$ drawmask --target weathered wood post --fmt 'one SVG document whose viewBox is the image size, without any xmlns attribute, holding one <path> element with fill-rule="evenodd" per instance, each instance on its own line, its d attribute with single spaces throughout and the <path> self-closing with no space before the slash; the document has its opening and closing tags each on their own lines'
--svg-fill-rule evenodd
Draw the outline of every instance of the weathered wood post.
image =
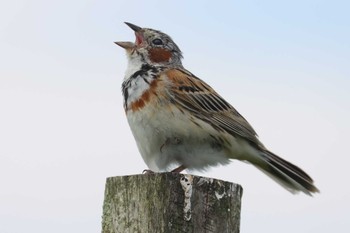
<svg viewBox="0 0 350 233">
<path fill-rule="evenodd" d="M 154 174 L 148 174 L 107 178 L 103 210 L 102 233 L 168 233 L 172 232 L 203 233 L 207 232 L 216 233 L 238 233 L 240 224 L 240 216 L 242 189 L 240 185 L 210 178 L 195 176 L 187 174 L 169 173 L 156 173 Z"/>
</svg>

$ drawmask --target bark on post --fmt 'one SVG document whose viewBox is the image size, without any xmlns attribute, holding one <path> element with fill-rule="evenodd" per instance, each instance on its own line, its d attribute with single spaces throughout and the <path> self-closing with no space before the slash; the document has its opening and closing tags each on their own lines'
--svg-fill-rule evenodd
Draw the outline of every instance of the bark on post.
<svg viewBox="0 0 350 233">
<path fill-rule="evenodd" d="M 150 174 L 116 177 L 107 178 L 103 210 L 102 233 L 168 233 L 179 232 L 202 233 L 207 232 L 216 233 L 238 233 L 240 224 L 240 216 L 242 189 L 240 185 L 210 178 L 195 176 L 187 174 L 169 173 L 157 173 Z"/>
</svg>

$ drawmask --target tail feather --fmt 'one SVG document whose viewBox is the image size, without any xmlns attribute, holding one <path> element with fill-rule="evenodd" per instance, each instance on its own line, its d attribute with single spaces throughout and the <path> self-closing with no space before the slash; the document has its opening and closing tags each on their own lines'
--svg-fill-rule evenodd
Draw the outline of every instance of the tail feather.
<svg viewBox="0 0 350 233">
<path fill-rule="evenodd" d="M 313 183 L 312 178 L 300 168 L 281 158 L 269 151 L 266 150 L 261 152 L 263 158 L 263 162 L 253 163 L 254 165 L 281 185 L 289 191 L 293 193 L 298 193 L 296 192 L 301 191 L 309 195 L 313 193 L 320 192 Z"/>
</svg>

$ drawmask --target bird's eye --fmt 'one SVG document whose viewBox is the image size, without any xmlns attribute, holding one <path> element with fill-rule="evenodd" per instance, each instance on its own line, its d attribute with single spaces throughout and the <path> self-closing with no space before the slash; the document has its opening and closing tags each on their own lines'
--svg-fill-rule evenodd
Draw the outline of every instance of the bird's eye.
<svg viewBox="0 0 350 233">
<path fill-rule="evenodd" d="M 157 38 L 158 39 L 155 39 L 151 42 L 155 45 L 162 45 L 163 43 L 163 41 L 162 40 Z"/>
</svg>

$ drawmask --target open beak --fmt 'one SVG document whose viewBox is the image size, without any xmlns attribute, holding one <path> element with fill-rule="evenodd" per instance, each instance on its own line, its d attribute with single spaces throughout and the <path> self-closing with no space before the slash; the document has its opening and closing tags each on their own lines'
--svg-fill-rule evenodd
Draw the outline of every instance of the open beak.
<svg viewBox="0 0 350 233">
<path fill-rule="evenodd" d="M 133 31 L 138 32 L 143 28 L 140 27 L 135 25 L 128 22 L 125 22 L 125 24 L 129 26 Z"/>
<path fill-rule="evenodd" d="M 125 49 L 133 49 L 135 46 L 135 44 L 131 42 L 113 42 L 116 44 Z"/>
<path fill-rule="evenodd" d="M 126 50 L 133 49 L 143 43 L 143 37 L 142 28 L 133 24 L 126 22 L 124 23 L 129 26 L 135 33 L 136 39 L 135 43 L 129 42 L 113 42 Z"/>
</svg>

